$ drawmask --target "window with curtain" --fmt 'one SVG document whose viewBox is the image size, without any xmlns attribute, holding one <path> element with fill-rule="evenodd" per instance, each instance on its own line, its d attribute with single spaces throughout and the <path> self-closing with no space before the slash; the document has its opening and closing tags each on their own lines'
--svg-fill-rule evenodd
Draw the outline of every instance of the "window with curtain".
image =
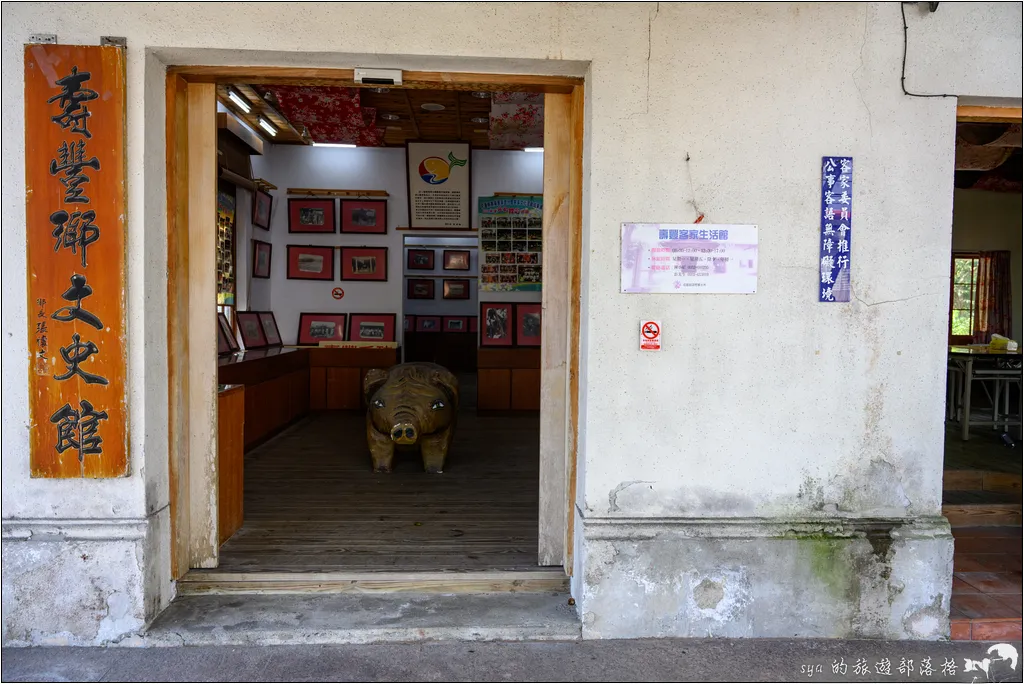
<svg viewBox="0 0 1024 684">
<path fill-rule="evenodd" d="M 1010 268 L 1010 251 L 997 251 L 968 253 L 958 252 L 953 254 L 951 277 L 949 340 L 951 344 L 984 344 L 989 342 L 993 334 L 1009 336 L 1012 326 Z"/>
</svg>

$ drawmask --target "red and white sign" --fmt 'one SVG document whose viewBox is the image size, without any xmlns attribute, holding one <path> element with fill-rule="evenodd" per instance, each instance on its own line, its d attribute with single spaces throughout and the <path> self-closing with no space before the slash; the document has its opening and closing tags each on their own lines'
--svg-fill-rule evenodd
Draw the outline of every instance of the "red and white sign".
<svg viewBox="0 0 1024 684">
<path fill-rule="evenodd" d="M 657 351 L 661 350 L 661 325 L 660 321 L 652 320 L 643 320 L 640 326 L 640 349 L 646 351 Z"/>
</svg>

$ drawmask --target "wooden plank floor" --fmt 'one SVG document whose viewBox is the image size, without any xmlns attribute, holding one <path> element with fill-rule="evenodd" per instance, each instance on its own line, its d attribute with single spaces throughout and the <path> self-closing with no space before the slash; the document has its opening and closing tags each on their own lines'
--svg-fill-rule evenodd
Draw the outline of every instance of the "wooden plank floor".
<svg viewBox="0 0 1024 684">
<path fill-rule="evenodd" d="M 365 415 L 357 412 L 314 413 L 245 456 L 245 506 L 243 527 L 221 547 L 219 572 L 382 572 L 509 570 L 537 569 L 539 446 L 539 423 L 537 415 L 478 417 L 471 406 L 462 410 L 453 446 L 442 475 L 425 474 L 417 454 L 399 454 L 392 474 L 372 473 L 365 435 Z"/>
</svg>

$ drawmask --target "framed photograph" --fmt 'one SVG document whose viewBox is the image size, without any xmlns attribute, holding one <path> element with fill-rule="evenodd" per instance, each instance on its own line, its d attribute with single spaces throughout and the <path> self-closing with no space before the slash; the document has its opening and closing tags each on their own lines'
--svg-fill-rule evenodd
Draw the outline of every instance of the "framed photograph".
<svg viewBox="0 0 1024 684">
<path fill-rule="evenodd" d="M 288 205 L 289 233 L 336 233 L 335 212 L 335 199 L 323 199 L 289 198 Z"/>
<path fill-rule="evenodd" d="M 287 245 L 288 254 L 287 279 L 322 280 L 331 281 L 335 279 L 334 272 L 334 254 L 335 248 L 331 246 L 313 246 Z"/>
<path fill-rule="evenodd" d="M 457 299 L 461 300 L 470 298 L 470 281 L 467 279 L 445 279 L 443 282 L 443 299 Z"/>
<path fill-rule="evenodd" d="M 268 346 L 267 339 L 264 333 L 260 320 L 258 312 L 246 311 L 248 312 L 237 312 L 237 318 L 243 344 L 247 350 L 256 349 Z"/>
<path fill-rule="evenodd" d="M 231 325 L 223 313 L 218 313 L 218 319 L 219 329 L 225 338 L 230 352 L 236 352 L 240 350 L 240 348 Z"/>
<path fill-rule="evenodd" d="M 407 255 L 407 269 L 412 270 L 434 270 L 435 266 L 435 251 L 431 249 L 409 249 Z"/>
<path fill-rule="evenodd" d="M 513 303 L 487 302 L 482 302 L 480 318 L 481 329 L 480 342 L 481 346 L 513 346 L 513 341 L 514 307 Z"/>
<path fill-rule="evenodd" d="M 301 312 L 300 316 L 298 332 L 296 340 L 298 345 L 317 345 L 321 342 L 334 341 L 345 341 L 347 314 L 341 313 L 315 313 Z"/>
<path fill-rule="evenodd" d="M 392 313 L 377 314 L 353 313 L 350 316 L 348 341 L 373 342 L 394 342 L 396 338 L 396 314 Z"/>
<path fill-rule="evenodd" d="M 387 281 L 388 259 L 388 247 L 341 247 L 341 280 L 383 281 Z"/>
<path fill-rule="evenodd" d="M 231 350 L 223 329 L 218 327 L 218 356 L 223 355 L 230 354 L 232 350 Z"/>
<path fill-rule="evenodd" d="M 442 317 L 438 316 L 417 316 L 416 321 L 416 332 L 440 332 L 442 328 Z"/>
<path fill-rule="evenodd" d="M 409 219 L 408 225 L 410 229 L 472 230 L 470 177 L 471 173 L 471 147 L 469 143 L 459 142 L 430 142 L 408 141 L 406 145 Z"/>
<path fill-rule="evenodd" d="M 435 285 L 433 279 L 409 279 L 407 282 L 407 299 L 435 299 Z"/>
<path fill-rule="evenodd" d="M 468 331 L 472 333 L 478 333 L 478 316 L 470 316 L 468 326 Z"/>
<path fill-rule="evenodd" d="M 254 193 L 253 200 L 253 205 L 252 222 L 254 226 L 265 230 L 269 230 L 273 197 L 269 194 L 261 190 L 257 189 Z"/>
<path fill-rule="evenodd" d="M 443 270 L 467 271 L 470 270 L 470 250 L 444 250 L 443 255 Z"/>
<path fill-rule="evenodd" d="M 259 318 L 264 334 L 267 346 L 280 346 L 282 343 L 275 317 L 273 312 L 265 311 L 267 312 L 258 312 Z"/>
<path fill-rule="evenodd" d="M 354 233 L 387 234 L 387 200 L 341 200 L 341 233 Z"/>
<path fill-rule="evenodd" d="M 542 305 L 538 303 L 518 303 L 515 308 L 516 324 L 515 343 L 519 346 L 541 346 L 541 317 Z"/>
<path fill-rule="evenodd" d="M 270 278 L 271 264 L 272 244 L 258 240 L 253 240 L 253 249 L 252 278 Z"/>
<path fill-rule="evenodd" d="M 405 332 L 414 331 L 416 326 L 416 315 L 405 315 L 404 318 L 404 328 L 403 328 Z"/>
<path fill-rule="evenodd" d="M 442 327 L 444 332 L 469 332 L 468 325 L 468 317 L 450 316 L 445 316 L 442 320 Z"/>
</svg>

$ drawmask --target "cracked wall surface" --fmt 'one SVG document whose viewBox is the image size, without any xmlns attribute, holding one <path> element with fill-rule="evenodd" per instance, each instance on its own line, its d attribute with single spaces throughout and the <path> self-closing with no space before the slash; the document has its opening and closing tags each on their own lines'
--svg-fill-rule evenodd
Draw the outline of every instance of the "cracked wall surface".
<svg viewBox="0 0 1024 684">
<path fill-rule="evenodd" d="M 94 587 L 112 602 L 76 588 L 73 616 L 57 611 L 58 595 L 33 582 L 27 542 L 5 537 L 4 574 L 4 638 L 98 640 L 150 617 L 168 601 L 167 548 L 167 402 L 164 68 L 169 64 L 226 64 L 586 75 L 582 222 L 580 386 L 575 593 L 590 635 L 652 631 L 677 634 L 686 625 L 763 635 L 773 630 L 768 605 L 789 597 L 781 576 L 766 571 L 777 548 L 802 578 L 828 557 L 797 553 L 800 542 L 770 537 L 775 522 L 823 521 L 826 526 L 880 518 L 911 526 L 939 513 L 955 98 L 908 98 L 900 88 L 904 36 L 898 3 L 674 3 L 338 4 L 267 5 L 256 15 L 227 11 L 218 3 L 134 4 L 5 3 L 2 8 L 4 110 L 6 182 L 1 205 L 7 240 L 1 256 L 4 278 L 2 509 L 4 524 L 144 519 L 133 542 L 110 538 L 95 584 L 73 572 L 79 541 L 58 538 L 47 549 L 62 578 Z M 96 44 L 101 35 L 127 38 L 127 288 L 131 477 L 97 482 L 35 480 L 29 477 L 24 211 L 23 42 L 33 33 L 56 33 L 62 43 Z M 1020 103 L 1021 10 L 1018 3 L 942 3 L 935 14 L 908 5 L 907 85 L 924 91 Z M 619 292 L 620 222 L 690 222 L 702 215 L 706 223 L 759 224 L 757 295 L 624 295 Z M 898 580 L 919 568 L 924 579 L 904 582 L 883 628 L 875 605 L 898 585 L 883 578 L 808 618 L 802 629 L 823 635 L 853 629 L 899 635 L 942 631 L 943 579 L 927 570 L 952 544 L 940 531 L 923 542 L 898 542 L 888 571 Z M 837 154 L 854 156 L 853 302 L 833 305 L 816 302 L 820 158 Z M 694 542 L 659 536 L 636 521 L 700 531 L 713 563 L 683 549 Z M 636 348 L 636 323 L 646 317 L 663 321 L 663 351 L 643 354 Z M 662 584 L 693 598 L 666 599 L 676 612 L 644 624 L 645 597 L 660 596 Z M 743 545 L 701 520 L 738 520 L 757 541 Z M 839 540 L 836 554 L 865 559 L 870 541 Z M 142 565 L 119 561 L 122 544 L 142 548 Z M 34 615 L 59 616 L 59 624 L 26 633 Z M 648 571 L 655 556 L 667 567 Z"/>
</svg>

